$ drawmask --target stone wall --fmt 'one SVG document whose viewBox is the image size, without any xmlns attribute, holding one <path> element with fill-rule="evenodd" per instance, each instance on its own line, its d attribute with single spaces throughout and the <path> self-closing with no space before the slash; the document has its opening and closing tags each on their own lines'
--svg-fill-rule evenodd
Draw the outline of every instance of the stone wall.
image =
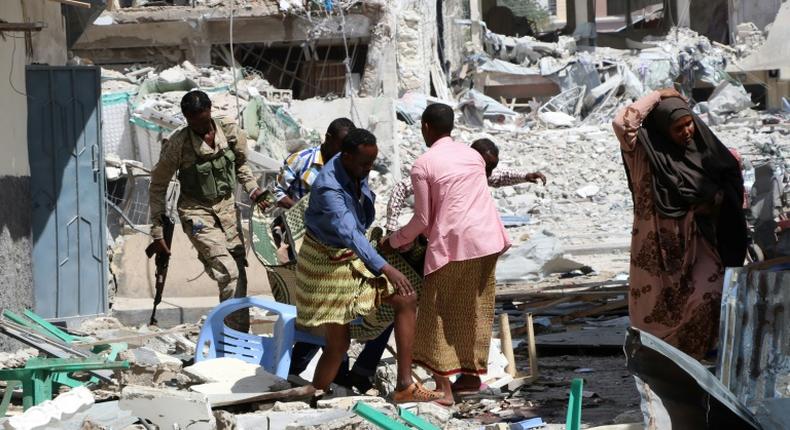
<svg viewBox="0 0 790 430">
<path fill-rule="evenodd" d="M 65 31 L 59 3 L 44 0 L 0 1 L 0 17 L 7 22 L 30 22 L 43 21 L 48 25 L 40 31 L 31 33 L 29 52 L 23 33 L 11 32 L 0 38 L 0 69 L 0 99 L 6 107 L 0 117 L 0 128 L 3 132 L 3 154 L 0 158 L 0 237 L 0 308 L 18 310 L 33 306 L 31 215 L 30 174 L 27 145 L 27 106 L 25 78 L 25 65 L 33 63 L 61 65 L 66 63 Z M 16 349 L 19 345 L 0 335 L 0 350 Z"/>
</svg>

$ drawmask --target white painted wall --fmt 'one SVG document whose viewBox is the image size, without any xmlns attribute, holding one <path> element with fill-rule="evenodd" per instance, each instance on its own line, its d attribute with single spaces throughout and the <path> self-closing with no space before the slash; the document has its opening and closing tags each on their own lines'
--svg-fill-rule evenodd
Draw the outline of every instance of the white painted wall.
<svg viewBox="0 0 790 430">
<path fill-rule="evenodd" d="M 33 32 L 31 38 L 33 50 L 29 59 L 26 53 L 26 45 L 23 32 L 6 33 L 5 41 L 0 37 L 0 98 L 3 104 L 3 113 L 0 117 L 0 130 L 3 130 L 2 153 L 0 157 L 0 175 L 25 176 L 30 175 L 27 148 L 27 106 L 25 93 L 25 66 L 33 62 L 60 65 L 65 64 L 67 55 L 65 47 L 65 26 L 61 14 L 61 7 L 59 3 L 46 0 L 1 0 L 0 5 L 0 19 L 13 23 L 41 21 L 46 23 L 48 27 L 39 32 Z"/>
</svg>

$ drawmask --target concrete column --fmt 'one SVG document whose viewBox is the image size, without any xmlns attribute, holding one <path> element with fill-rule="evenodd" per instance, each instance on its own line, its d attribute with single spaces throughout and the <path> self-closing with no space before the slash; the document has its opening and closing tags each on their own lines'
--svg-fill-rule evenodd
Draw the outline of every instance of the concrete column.
<svg viewBox="0 0 790 430">
<path fill-rule="evenodd" d="M 690 18 L 690 10 L 691 0 L 675 0 L 675 4 L 674 6 L 677 17 L 677 25 L 680 27 L 690 27 L 691 23 Z"/>
<path fill-rule="evenodd" d="M 595 27 L 595 7 L 594 0 L 573 0 L 573 17 L 575 25 L 574 30 L 574 37 L 579 38 L 579 44 L 586 45 L 594 45 L 596 36 Z"/>
<path fill-rule="evenodd" d="M 192 41 L 189 45 L 186 57 L 188 61 L 195 65 L 200 66 L 206 66 L 211 65 L 211 51 L 212 45 L 205 43 L 200 43 Z"/>
<path fill-rule="evenodd" d="M 469 1 L 471 25 L 471 35 L 473 47 L 475 51 L 482 51 L 482 28 L 480 24 L 482 20 L 482 15 L 481 0 L 471 0 Z"/>
<path fill-rule="evenodd" d="M 360 87 L 360 96 L 376 97 L 380 95 L 398 98 L 398 76 L 396 54 L 396 44 L 394 38 L 397 28 L 397 17 L 388 5 L 383 2 L 373 7 L 371 6 L 368 13 L 373 27 L 371 28 L 366 63 Z"/>
</svg>

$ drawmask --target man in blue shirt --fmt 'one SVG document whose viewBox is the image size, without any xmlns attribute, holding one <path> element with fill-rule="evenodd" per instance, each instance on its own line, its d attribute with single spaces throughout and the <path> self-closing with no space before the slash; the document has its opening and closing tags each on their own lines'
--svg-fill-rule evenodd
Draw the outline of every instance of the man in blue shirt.
<svg viewBox="0 0 790 430">
<path fill-rule="evenodd" d="M 326 343 L 313 379 L 313 386 L 319 390 L 326 390 L 334 378 L 350 344 L 350 322 L 373 313 L 382 302 L 391 305 L 395 313 L 395 334 L 397 349 L 398 371 L 396 390 L 392 400 L 399 402 L 434 401 L 442 395 L 426 389 L 411 379 L 412 350 L 416 317 L 416 295 L 407 278 L 384 259 L 369 242 L 366 232 L 375 219 L 375 196 L 368 186 L 367 178 L 378 153 L 375 136 L 363 128 L 349 131 L 343 142 L 340 155 L 335 157 L 324 166 L 313 184 L 308 208 L 305 213 L 306 235 L 297 259 L 297 289 L 296 294 L 297 322 L 304 327 L 320 327 L 324 332 Z"/>
<path fill-rule="evenodd" d="M 291 154 L 284 162 L 273 191 L 279 207 L 287 208 L 293 207 L 299 200 L 309 193 L 313 184 L 321 170 L 341 149 L 342 142 L 348 132 L 357 128 L 349 118 L 337 118 L 330 123 L 326 132 L 324 141 L 322 145 Z M 334 382 L 349 388 L 354 387 L 363 393 L 372 387 L 371 381 L 392 333 L 392 324 L 378 337 L 367 342 L 349 371 L 347 359 L 341 366 Z M 289 373 L 298 375 L 304 371 L 320 348 L 309 343 L 297 342 L 292 349 L 292 359 Z"/>
</svg>

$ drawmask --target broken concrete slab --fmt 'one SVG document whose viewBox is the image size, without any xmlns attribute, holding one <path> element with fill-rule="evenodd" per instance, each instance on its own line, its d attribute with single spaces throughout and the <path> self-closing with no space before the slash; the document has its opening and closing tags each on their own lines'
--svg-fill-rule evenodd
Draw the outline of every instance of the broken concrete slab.
<svg viewBox="0 0 790 430">
<path fill-rule="evenodd" d="M 116 372 L 121 385 L 134 385 L 153 386 L 161 384 L 166 381 L 177 379 L 182 369 L 183 363 L 178 359 L 158 352 L 146 347 L 141 347 L 122 352 L 118 357 L 122 360 L 126 360 L 130 362 L 130 368 L 122 370 Z"/>
<path fill-rule="evenodd" d="M 249 399 L 275 392 L 291 389 L 291 384 L 285 380 L 265 371 L 261 366 L 249 363 L 233 358 L 219 358 L 199 362 L 183 370 L 193 381 L 204 383 L 190 387 L 192 391 L 198 392 L 208 395 L 213 405 L 243 403 Z"/>
<path fill-rule="evenodd" d="M 211 406 L 206 395 L 200 393 L 140 386 L 126 386 L 121 393 L 121 399 L 119 404 L 122 409 L 131 411 L 133 415 L 147 419 L 163 429 L 169 429 L 176 425 L 185 430 L 216 430 L 216 421 L 211 410 Z"/>
<path fill-rule="evenodd" d="M 86 430 L 86 428 L 105 429 L 125 429 L 139 421 L 137 417 L 133 416 L 131 412 L 121 409 L 118 401 L 108 401 L 110 402 L 96 403 L 88 409 L 82 412 L 75 414 L 72 418 L 59 422 L 59 428 L 66 430 Z"/>
<path fill-rule="evenodd" d="M 212 383 L 190 387 L 193 389 L 197 388 L 205 392 L 213 407 L 221 407 L 223 406 L 288 399 L 305 399 L 313 395 L 315 391 L 312 387 L 308 386 L 269 392 L 260 392 L 259 389 L 252 384 L 235 388 L 231 387 L 226 383 Z"/>
<path fill-rule="evenodd" d="M 352 412 L 338 409 L 326 409 L 322 410 L 310 409 L 306 410 L 281 412 L 275 411 L 260 412 L 251 414 L 236 415 L 236 425 L 238 430 L 274 430 L 297 429 L 308 429 L 315 428 L 319 426 L 326 426 L 320 428 L 343 428 L 337 427 L 332 423 L 342 423 L 343 420 L 348 420 L 356 417 Z"/>
<path fill-rule="evenodd" d="M 222 357 L 198 362 L 198 363 L 184 368 L 183 372 L 189 376 L 197 383 L 227 383 L 241 381 L 247 382 L 248 378 L 254 378 L 255 382 L 259 384 L 259 391 L 263 392 L 278 391 L 292 386 L 285 380 L 265 371 L 260 365 L 245 362 L 239 359 L 230 357 Z"/>
<path fill-rule="evenodd" d="M 280 401 L 276 402 L 272 408 L 272 411 L 279 412 L 290 412 L 311 409 L 309 404 L 302 402 L 278 402 Z"/>
<path fill-rule="evenodd" d="M 412 408 L 408 408 L 408 411 L 431 423 L 441 428 L 445 428 L 445 425 L 452 419 L 453 413 L 452 409 L 444 407 L 434 403 L 418 403 Z"/>
<path fill-rule="evenodd" d="M 374 407 L 382 407 L 388 405 L 385 399 L 380 397 L 364 396 L 350 396 L 346 397 L 338 397 L 327 399 L 322 399 L 317 402 L 317 409 L 338 409 L 351 410 L 357 402 L 362 402 L 370 405 Z"/>
</svg>

